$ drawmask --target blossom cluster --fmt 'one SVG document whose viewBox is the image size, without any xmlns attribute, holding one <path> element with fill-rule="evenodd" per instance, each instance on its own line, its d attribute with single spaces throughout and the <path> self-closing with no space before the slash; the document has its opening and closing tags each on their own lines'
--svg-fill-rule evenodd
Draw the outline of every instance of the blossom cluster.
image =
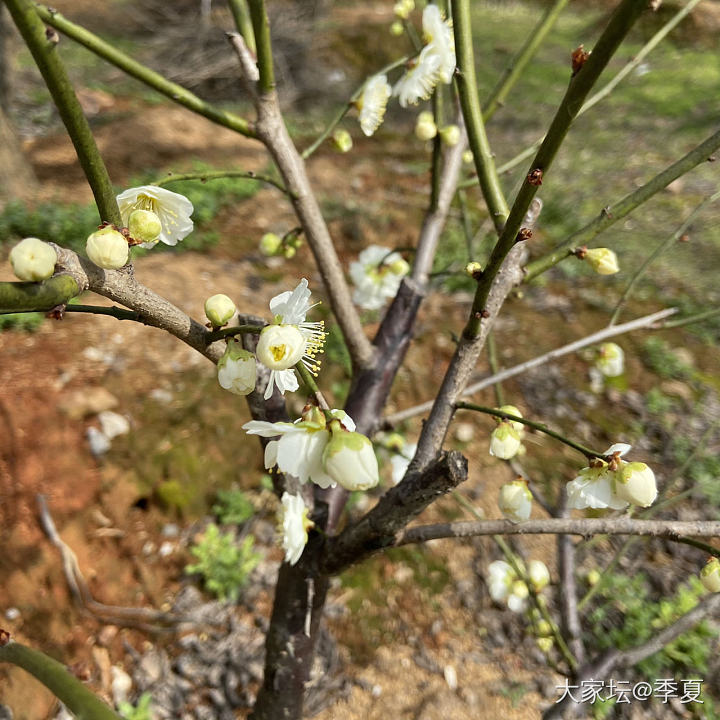
<svg viewBox="0 0 720 720">
<path fill-rule="evenodd" d="M 517 613 L 524 612 L 528 607 L 529 589 L 527 584 L 509 563 L 499 560 L 491 563 L 488 567 L 488 588 L 491 598 L 498 603 L 506 603 L 510 610 Z M 517 560 L 516 565 L 521 572 L 522 577 L 526 577 L 536 592 L 540 592 L 549 584 L 550 576 L 547 566 L 540 560 L 530 560 L 526 570 L 522 561 Z"/>
<path fill-rule="evenodd" d="M 359 254 L 357 261 L 352 262 L 349 269 L 351 278 L 355 287 L 353 300 L 359 307 L 369 310 L 374 310 L 382 308 L 387 300 L 393 298 L 397 292 L 403 277 L 409 272 L 409 266 L 399 253 L 388 248 L 376 245 L 370 245 Z"/>
</svg>

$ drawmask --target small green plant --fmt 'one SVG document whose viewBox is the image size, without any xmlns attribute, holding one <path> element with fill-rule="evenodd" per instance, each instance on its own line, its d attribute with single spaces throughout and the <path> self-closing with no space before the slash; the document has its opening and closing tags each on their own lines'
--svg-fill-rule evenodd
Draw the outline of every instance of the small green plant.
<svg viewBox="0 0 720 720">
<path fill-rule="evenodd" d="M 216 524 L 210 523 L 202 537 L 189 551 L 198 561 L 185 567 L 186 574 L 201 574 L 205 588 L 223 601 L 237 601 L 241 588 L 246 584 L 250 574 L 257 565 L 261 556 L 253 550 L 254 538 L 248 535 L 238 546 L 233 532 L 222 534 Z"/>
<path fill-rule="evenodd" d="M 150 692 L 144 692 L 140 697 L 135 705 L 126 701 L 119 703 L 118 709 L 124 720 L 154 720 L 154 716 L 151 708 L 152 698 Z"/>
<path fill-rule="evenodd" d="M 660 338 L 655 337 L 651 337 L 643 344 L 642 351 L 642 358 L 645 365 L 659 376 L 663 378 L 684 378 L 689 376 L 692 370 L 665 341 Z"/>
<path fill-rule="evenodd" d="M 674 596 L 653 603 L 647 578 L 644 574 L 638 573 L 632 576 L 611 575 L 600 593 L 602 597 L 601 602 L 589 615 L 593 640 L 600 649 L 626 649 L 645 642 L 693 608 L 706 592 L 697 577 L 690 577 L 689 582 L 679 586 Z M 657 653 L 637 664 L 637 669 L 647 680 L 664 676 L 690 677 L 707 672 L 708 666 L 712 653 L 712 640 L 719 634 L 704 620 L 694 628 L 680 636 Z"/>
<path fill-rule="evenodd" d="M 254 513 L 254 507 L 244 492 L 235 489 L 229 490 L 222 489 L 218 491 L 216 504 L 213 505 L 212 511 L 218 518 L 222 524 L 242 524 L 252 517 Z"/>
</svg>

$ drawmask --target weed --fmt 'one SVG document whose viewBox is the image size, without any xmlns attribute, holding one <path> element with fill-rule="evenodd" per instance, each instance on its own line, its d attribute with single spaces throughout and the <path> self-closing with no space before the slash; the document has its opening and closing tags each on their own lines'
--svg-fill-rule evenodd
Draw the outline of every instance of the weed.
<svg viewBox="0 0 720 720">
<path fill-rule="evenodd" d="M 199 561 L 185 567 L 186 574 L 198 574 L 202 576 L 205 588 L 223 601 L 236 602 L 242 587 L 247 583 L 250 574 L 262 557 L 253 550 L 254 538 L 248 535 L 238 546 L 233 532 L 222 534 L 216 524 L 210 523 L 202 537 L 189 551 Z"/>
<path fill-rule="evenodd" d="M 119 704 L 118 709 L 124 720 L 154 720 L 154 716 L 151 708 L 152 696 L 149 692 L 144 692 L 140 697 L 135 705 L 125 701 Z"/>
<path fill-rule="evenodd" d="M 241 491 L 236 489 L 226 490 L 220 489 L 217 494 L 217 502 L 212 508 L 212 512 L 217 516 L 221 523 L 226 524 L 234 524 L 239 525 L 250 519 L 254 513 L 254 508 L 252 504 L 245 494 Z"/>
</svg>

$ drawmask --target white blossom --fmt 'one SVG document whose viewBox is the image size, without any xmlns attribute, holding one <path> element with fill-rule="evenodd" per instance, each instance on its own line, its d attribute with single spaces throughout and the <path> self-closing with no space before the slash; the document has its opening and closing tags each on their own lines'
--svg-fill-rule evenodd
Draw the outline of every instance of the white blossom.
<svg viewBox="0 0 720 720">
<path fill-rule="evenodd" d="M 547 586 L 550 580 L 550 575 L 547 566 L 541 560 L 531 560 L 528 564 L 528 576 L 536 592 L 540 592 L 543 588 Z"/>
<path fill-rule="evenodd" d="M 222 388 L 238 395 L 247 395 L 255 389 L 256 381 L 256 359 L 251 353 L 242 348 L 241 343 L 233 338 L 229 338 L 225 352 L 218 362 L 217 367 L 218 382 Z"/>
<path fill-rule="evenodd" d="M 57 260 L 57 254 L 51 245 L 37 238 L 29 237 L 22 240 L 11 249 L 9 258 L 14 273 L 19 280 L 27 282 L 39 282 L 52 276 Z"/>
<path fill-rule="evenodd" d="M 432 45 L 426 45 L 417 58 L 411 61 L 405 73 L 396 83 L 392 92 L 398 99 L 401 106 L 415 105 L 421 100 L 428 100 L 440 78 L 440 71 L 442 59 Z"/>
<path fill-rule="evenodd" d="M 489 566 L 488 588 L 491 598 L 497 603 L 507 603 L 509 609 L 514 612 L 523 612 L 527 606 L 528 589 L 524 583 L 518 579 L 514 570 L 507 562 L 499 560 L 492 562 Z"/>
<path fill-rule="evenodd" d="M 424 9 L 422 19 L 423 33 L 431 52 L 439 58 L 438 71 L 439 79 L 446 84 L 452 83 L 456 65 L 454 38 L 451 22 L 445 21 L 438 6 L 434 4 L 428 4 Z"/>
<path fill-rule="evenodd" d="M 272 298 L 269 304 L 274 318 L 274 324 L 265 328 L 261 334 L 257 350 L 258 360 L 270 369 L 270 378 L 264 394 L 265 400 L 270 398 L 276 385 L 281 393 L 297 390 L 299 384 L 292 366 L 302 361 L 311 373 L 316 374 L 319 369 L 319 362 L 315 356 L 322 351 L 325 335 L 323 322 L 309 322 L 305 320 L 308 311 L 318 303 L 311 304 L 307 280 L 303 278 L 293 291 L 286 291 Z"/>
<path fill-rule="evenodd" d="M 282 507 L 280 522 L 282 533 L 282 546 L 285 551 L 285 561 L 294 566 L 301 556 L 308 539 L 308 530 L 314 525 L 308 517 L 308 510 L 303 501 L 302 497 L 284 492 L 281 499 Z"/>
<path fill-rule="evenodd" d="M 366 82 L 361 95 L 356 104 L 359 111 L 359 120 L 362 131 L 367 136 L 372 136 L 382 122 L 386 111 L 386 107 L 392 91 L 385 74 L 379 74 L 372 77 Z"/>
<path fill-rule="evenodd" d="M 617 495 L 616 487 L 617 483 L 616 469 L 611 469 L 608 463 L 603 460 L 595 459 L 591 465 L 580 470 L 578 476 L 567 484 L 568 506 L 575 509 L 603 509 L 608 508 L 618 510 L 626 508 L 628 503 Z M 620 462 L 619 458 L 630 450 L 631 446 L 625 443 L 618 443 L 613 445 L 605 451 L 604 456 L 608 457 L 613 456 Z"/>
<path fill-rule="evenodd" d="M 358 259 L 350 264 L 349 272 L 355 288 L 352 300 L 363 309 L 374 310 L 382 308 L 388 299 L 393 298 L 396 294 L 403 277 L 409 270 L 409 266 L 399 253 L 382 246 L 370 245 L 358 255 Z"/>
<path fill-rule="evenodd" d="M 379 472 L 377 459 L 371 442 L 365 435 L 345 430 L 339 422 L 331 421 L 331 427 L 332 437 L 324 449 L 322 459 L 324 469 L 330 477 L 348 491 L 367 490 L 376 486 L 379 481 Z"/>
<path fill-rule="evenodd" d="M 135 210 L 150 210 L 158 216 L 162 228 L 157 239 L 152 242 L 142 244 L 141 247 L 153 247 L 159 240 L 165 244 L 173 246 L 192 232 L 193 228 L 193 222 L 190 217 L 193 211 L 193 204 L 184 196 L 159 186 L 149 185 L 126 190 L 116 197 L 123 224 L 128 226 L 131 213 Z"/>
<path fill-rule="evenodd" d="M 615 377 L 621 375 L 624 371 L 624 353 L 621 347 L 614 343 L 608 342 L 601 345 L 599 349 L 599 354 L 595 364 L 598 370 L 606 377 Z"/>
<path fill-rule="evenodd" d="M 273 423 L 262 421 L 251 421 L 242 426 L 247 433 L 269 438 L 280 437 L 268 443 L 265 449 L 264 465 L 266 469 L 272 469 L 276 464 L 280 471 L 297 477 L 303 484 L 309 480 L 323 488 L 334 487 L 337 482 L 324 470 L 322 460 L 323 452 L 330 439 L 330 433 L 326 426 L 325 418 L 321 411 L 307 413 L 294 423 L 284 422 Z M 351 431 L 355 429 L 354 421 L 342 410 L 332 410 L 331 415 L 339 420 L 344 427 Z"/>
<path fill-rule="evenodd" d="M 527 484 L 522 478 L 503 485 L 500 490 L 498 505 L 504 517 L 512 522 L 517 523 L 527 520 L 530 516 L 532 505 L 532 496 L 528 488 Z"/>
<path fill-rule="evenodd" d="M 399 452 L 392 455 L 390 459 L 392 470 L 392 481 L 393 485 L 397 485 L 403 478 L 411 461 L 414 456 L 417 449 L 417 444 L 405 444 Z"/>
</svg>

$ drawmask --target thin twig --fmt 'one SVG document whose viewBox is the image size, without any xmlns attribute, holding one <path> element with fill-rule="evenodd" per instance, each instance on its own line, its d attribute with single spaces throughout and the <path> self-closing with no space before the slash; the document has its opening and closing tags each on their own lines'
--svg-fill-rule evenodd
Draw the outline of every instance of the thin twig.
<svg viewBox="0 0 720 720">
<path fill-rule="evenodd" d="M 480 391 L 496 383 L 501 382 L 558 358 L 611 337 L 617 336 L 638 329 L 653 329 L 667 326 L 657 326 L 657 322 L 677 312 L 677 308 L 670 308 L 641 317 L 620 325 L 611 326 L 544 354 L 482 379 L 467 386 L 461 394 L 463 397 Z M 385 418 L 384 425 L 392 427 L 401 422 L 426 412 L 432 408 L 434 401 L 428 401 L 392 414 Z"/>
<path fill-rule="evenodd" d="M 220 171 L 207 171 L 183 173 L 174 174 L 170 173 L 165 177 L 156 180 L 151 183 L 152 185 L 163 186 L 175 182 L 195 180 L 199 180 L 204 183 L 211 180 L 227 178 L 243 178 L 269 184 L 275 187 L 283 193 L 288 194 L 287 189 L 278 181 L 268 176 L 258 174 L 252 171 L 228 170 L 222 170 Z"/>
<path fill-rule="evenodd" d="M 442 538 L 459 538 L 493 535 L 563 534 L 579 535 L 585 537 L 596 535 L 635 535 L 661 537 L 676 542 L 684 542 L 688 536 L 720 537 L 720 521 L 708 521 L 642 520 L 634 518 L 620 518 L 604 519 L 590 518 L 578 519 L 552 518 L 548 519 L 529 520 L 516 525 L 506 520 L 484 520 L 480 522 L 464 522 L 442 523 L 411 528 L 398 533 L 392 546 L 396 546 Z M 720 549 L 712 548 L 712 554 L 720 558 Z"/>
</svg>

